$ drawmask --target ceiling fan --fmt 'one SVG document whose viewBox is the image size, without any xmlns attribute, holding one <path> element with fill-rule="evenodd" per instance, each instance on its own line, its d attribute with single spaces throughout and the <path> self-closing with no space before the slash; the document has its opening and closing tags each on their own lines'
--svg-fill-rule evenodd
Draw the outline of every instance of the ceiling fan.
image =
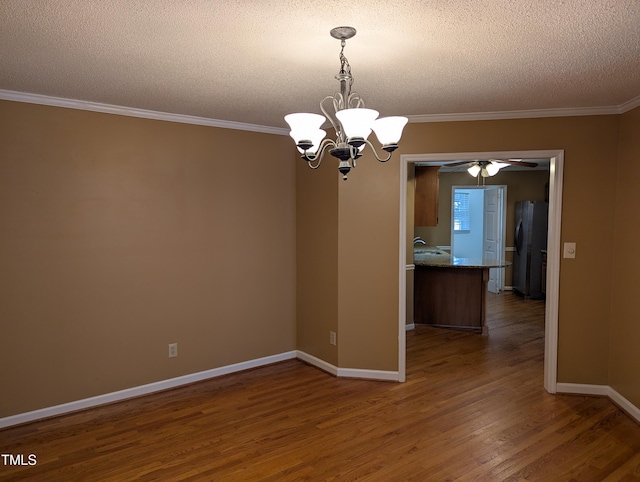
<svg viewBox="0 0 640 482">
<path fill-rule="evenodd" d="M 520 159 L 509 159 L 505 160 L 497 159 L 492 159 L 490 160 L 482 160 L 462 161 L 445 164 L 442 167 L 454 167 L 466 165 L 470 165 L 467 170 L 473 177 L 478 177 L 479 174 L 484 178 L 493 176 L 498 173 L 501 168 L 511 165 L 515 165 L 532 168 L 537 166 L 538 164 L 534 162 L 524 161 Z"/>
</svg>

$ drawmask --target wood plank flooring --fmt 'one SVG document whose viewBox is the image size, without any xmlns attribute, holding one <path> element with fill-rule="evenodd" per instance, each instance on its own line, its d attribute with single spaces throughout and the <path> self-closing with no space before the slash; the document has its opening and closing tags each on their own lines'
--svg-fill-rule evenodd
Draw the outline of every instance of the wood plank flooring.
<svg viewBox="0 0 640 482">
<path fill-rule="evenodd" d="M 511 293 L 487 296 L 489 336 L 421 326 L 407 335 L 407 383 L 399 383 L 337 379 L 299 361 L 289 361 L 111 405 L 1 430 L 0 449 L 1 454 L 36 454 L 36 466 L 0 466 L 0 480 L 75 481 L 171 480 L 278 481 L 301 480 L 443 481 L 447 480 L 512 481 L 640 481 L 640 426 L 605 398 L 546 394 L 543 388 L 544 305 L 541 301 L 524 300 Z"/>
</svg>

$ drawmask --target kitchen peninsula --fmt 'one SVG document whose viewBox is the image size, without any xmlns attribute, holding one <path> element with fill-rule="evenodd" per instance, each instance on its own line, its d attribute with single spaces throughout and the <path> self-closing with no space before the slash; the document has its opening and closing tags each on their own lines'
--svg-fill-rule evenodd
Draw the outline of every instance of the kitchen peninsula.
<svg viewBox="0 0 640 482">
<path fill-rule="evenodd" d="M 414 322 L 427 324 L 433 326 L 472 331 L 484 334 L 489 334 L 485 324 L 486 310 L 486 294 L 490 268 L 507 267 L 510 263 L 494 259 L 482 259 L 460 258 L 452 256 L 438 248 L 423 246 L 414 251 L 415 278 L 414 295 Z"/>
</svg>

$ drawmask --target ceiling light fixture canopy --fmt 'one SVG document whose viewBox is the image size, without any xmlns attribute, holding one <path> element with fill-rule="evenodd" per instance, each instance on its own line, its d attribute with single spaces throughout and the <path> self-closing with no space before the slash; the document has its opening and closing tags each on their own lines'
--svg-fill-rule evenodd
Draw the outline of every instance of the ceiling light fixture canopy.
<svg viewBox="0 0 640 482">
<path fill-rule="evenodd" d="M 378 118 L 379 112 L 365 107 L 364 102 L 357 92 L 351 92 L 353 81 L 350 64 L 344 55 L 344 48 L 347 40 L 355 36 L 356 30 L 352 27 L 337 27 L 330 31 L 331 36 L 341 41 L 340 60 L 341 64 L 340 71 L 335 77 L 340 83 L 340 91 L 331 96 L 326 97 L 319 103 L 324 116 L 310 113 L 295 113 L 284 116 L 291 129 L 290 135 L 294 140 L 304 159 L 313 170 L 318 168 L 327 149 L 330 148 L 329 153 L 340 161 L 338 168 L 345 181 L 352 167 L 356 167 L 356 160 L 361 156 L 366 145 L 370 146 L 376 159 L 383 163 L 390 159 L 393 151 L 397 148 L 404 127 L 409 120 L 405 117 L 397 116 Z M 380 157 L 372 143 L 367 139 L 373 130 L 383 150 L 387 152 L 386 158 Z M 326 133 L 321 127 L 328 118 L 336 133 L 336 139 L 324 139 Z"/>
</svg>

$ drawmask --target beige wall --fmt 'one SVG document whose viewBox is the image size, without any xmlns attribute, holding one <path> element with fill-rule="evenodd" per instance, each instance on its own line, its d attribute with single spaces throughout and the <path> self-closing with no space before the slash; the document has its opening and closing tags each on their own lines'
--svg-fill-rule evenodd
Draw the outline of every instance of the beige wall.
<svg viewBox="0 0 640 482">
<path fill-rule="evenodd" d="M 338 348 L 329 343 L 329 331 L 339 333 L 338 308 L 338 182 L 334 166 L 329 159 L 317 169 L 312 171 L 302 159 L 296 159 L 296 223 L 297 237 L 296 241 L 297 277 L 297 348 L 307 353 L 338 367 Z M 287 152 L 297 152 L 291 141 Z"/>
<path fill-rule="evenodd" d="M 471 122 L 408 124 L 399 152 L 385 165 L 365 155 L 346 183 L 340 179 L 335 161 L 329 157 L 318 171 L 310 171 L 296 156 L 288 137 L 178 124 L 26 104 L 0 102 L 0 317 L 4 341 L 0 364 L 11 369 L 0 372 L 0 416 L 10 415 L 298 348 L 342 368 L 397 370 L 400 154 L 552 149 L 565 149 L 562 241 L 578 242 L 577 259 L 561 261 L 558 378 L 559 382 L 609 384 L 640 406 L 635 349 L 640 344 L 633 293 L 639 258 L 631 254 L 637 229 L 623 221 L 637 204 L 638 109 L 626 115 Z M 167 343 L 179 342 L 179 357 L 167 359 Z M 329 346 L 329 330 L 338 332 L 338 347 Z M 618 176 L 608 174 L 617 169 L 619 133 L 620 156 Z M 234 146 L 248 147 L 246 156 Z"/>
<path fill-rule="evenodd" d="M 287 137 L 157 121 L 37 105 L 0 101 L 0 319 L 3 344 L 0 353 L 0 417 L 11 415 L 295 349 L 295 171 Z M 168 359 L 168 343 L 178 342 L 178 358 Z"/>
<path fill-rule="evenodd" d="M 618 181 L 616 190 L 615 209 L 614 251 L 610 348 L 611 359 L 609 375 L 611 386 L 633 403 L 636 407 L 640 407 L 640 357 L 638 353 L 640 345 L 640 305 L 638 301 L 638 291 L 640 271 L 640 253 L 639 244 L 640 236 L 639 215 L 640 201 L 640 107 L 621 115 L 620 136 L 620 154 L 617 175 Z"/>
<path fill-rule="evenodd" d="M 399 234 L 399 195 L 388 187 L 400 185 L 397 164 L 381 164 L 367 156 L 358 161 L 358 167 L 351 172 L 348 181 L 339 180 L 339 254 L 339 367 L 345 368 L 384 370 L 397 370 L 398 360 L 398 346 Z M 386 219 L 396 219 L 392 227 L 385 224 Z M 395 302 L 390 302 L 391 293 L 395 293 Z M 333 162 L 330 169 L 336 170 L 337 164 Z"/>
<path fill-rule="evenodd" d="M 378 217 L 388 218 L 399 213 L 399 197 L 388 189 L 387 173 L 398 176 L 393 166 L 381 164 L 362 158 L 345 183 L 338 171 L 336 159 L 328 155 L 319 169 L 312 171 L 300 160 L 297 169 L 297 237 L 298 348 L 340 368 L 387 370 L 397 365 L 398 351 L 397 339 L 398 285 L 398 230 L 381 230 L 377 223 Z M 378 173 L 373 182 L 363 181 L 361 176 L 367 172 Z M 329 331 L 337 332 L 337 346 L 329 345 Z M 395 298 L 390 304 L 387 289 L 389 282 L 395 291 Z"/>
</svg>

